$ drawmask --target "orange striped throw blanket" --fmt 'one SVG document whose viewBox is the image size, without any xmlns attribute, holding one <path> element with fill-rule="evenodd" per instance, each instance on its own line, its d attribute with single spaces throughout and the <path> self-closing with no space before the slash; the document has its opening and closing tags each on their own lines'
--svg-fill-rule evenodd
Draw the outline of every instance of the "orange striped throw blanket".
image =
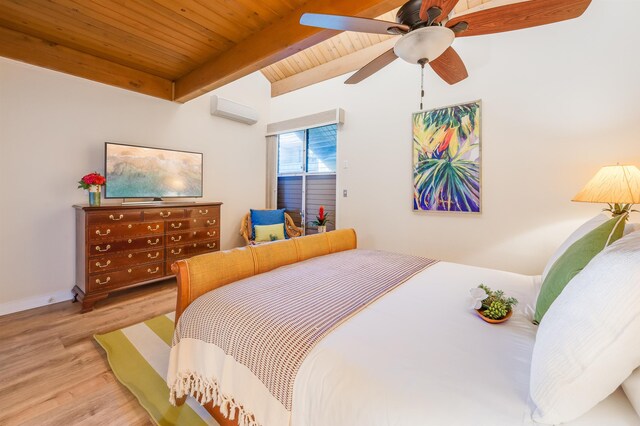
<svg viewBox="0 0 640 426">
<path fill-rule="evenodd" d="M 220 406 L 222 414 L 233 420 L 237 412 L 239 426 L 265 425 L 270 426 L 289 426 L 294 383 L 299 367 L 316 343 L 350 317 L 436 261 L 424 258 L 371 250 L 348 250 L 311 259 L 238 281 L 205 294 L 193 302 L 180 317 L 174 335 L 167 378 L 172 403 L 185 395 L 192 395 L 203 404 L 212 401 L 215 406 Z"/>
</svg>

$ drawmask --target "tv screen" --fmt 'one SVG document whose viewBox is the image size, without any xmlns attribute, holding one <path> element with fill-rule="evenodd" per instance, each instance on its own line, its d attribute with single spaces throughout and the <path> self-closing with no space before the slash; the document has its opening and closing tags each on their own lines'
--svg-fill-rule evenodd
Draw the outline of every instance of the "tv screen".
<svg viewBox="0 0 640 426">
<path fill-rule="evenodd" d="M 104 194 L 106 198 L 121 198 L 202 197 L 203 159 L 202 153 L 190 152 L 120 144 L 107 142 L 105 146 L 105 172 L 106 182 Z"/>
</svg>

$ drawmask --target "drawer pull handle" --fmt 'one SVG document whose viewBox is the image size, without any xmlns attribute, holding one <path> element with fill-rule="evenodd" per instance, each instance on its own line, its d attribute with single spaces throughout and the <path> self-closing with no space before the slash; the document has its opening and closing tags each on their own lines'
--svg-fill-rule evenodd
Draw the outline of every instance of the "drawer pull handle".
<svg viewBox="0 0 640 426">
<path fill-rule="evenodd" d="M 132 243 L 132 239 L 129 239 L 127 240 L 130 245 Z"/>
<path fill-rule="evenodd" d="M 103 249 L 102 250 L 100 246 L 96 246 L 95 249 L 100 252 L 104 252 L 108 251 L 111 247 L 112 246 L 108 245 Z"/>
<path fill-rule="evenodd" d="M 207 236 L 212 237 L 216 235 L 216 231 L 211 231 L 213 232 L 207 232 Z"/>
<path fill-rule="evenodd" d="M 207 244 L 207 247 L 210 248 L 214 248 L 216 247 L 216 243 L 211 243 L 213 244 Z"/>
<path fill-rule="evenodd" d="M 159 272 L 159 267 L 156 267 L 155 270 L 153 270 L 150 268 L 148 268 L 147 272 L 150 274 L 154 274 L 158 272 Z"/>
<path fill-rule="evenodd" d="M 109 219 L 113 220 L 114 221 L 118 221 L 124 218 L 124 215 L 122 214 L 119 215 L 118 218 L 114 217 L 114 216 L 112 213 L 109 217 Z"/>
<path fill-rule="evenodd" d="M 107 229 L 105 233 L 103 235 L 100 230 L 96 230 L 96 234 L 99 236 L 105 236 L 110 234 L 110 229 Z"/>
<path fill-rule="evenodd" d="M 206 208 L 203 212 L 203 210 L 199 210 L 199 212 L 201 215 L 205 215 L 208 214 L 209 210 L 207 209 Z"/>
<path fill-rule="evenodd" d="M 155 226 L 155 228 L 151 228 L 150 224 L 148 227 L 147 227 L 149 231 L 155 231 L 159 230 L 160 226 L 158 225 Z"/>
<path fill-rule="evenodd" d="M 171 226 L 173 229 L 178 229 L 182 227 L 182 222 L 181 222 L 176 225 L 175 223 L 172 223 Z"/>
<path fill-rule="evenodd" d="M 99 263 L 101 262 L 96 262 L 96 264 L 95 265 L 100 268 L 104 268 L 110 265 L 111 261 L 109 260 L 103 265 Z"/>
<path fill-rule="evenodd" d="M 170 216 L 171 214 L 171 212 L 166 212 L 166 215 L 165 213 L 161 211 L 160 213 L 159 213 L 161 217 L 165 218 Z"/>
<path fill-rule="evenodd" d="M 148 253 L 148 257 L 149 259 L 153 259 L 157 258 L 160 254 L 159 252 L 156 252 L 155 256 L 152 256 L 151 253 Z"/>
<path fill-rule="evenodd" d="M 105 281 L 100 281 L 100 279 L 96 279 L 96 283 L 99 285 L 104 285 L 108 283 L 109 281 L 110 283 L 110 277 L 107 277 Z"/>
<path fill-rule="evenodd" d="M 171 237 L 171 241 L 176 242 L 177 242 L 181 241 L 182 235 L 178 236 L 177 238 L 174 236 Z"/>
<path fill-rule="evenodd" d="M 207 220 L 206 224 L 209 225 L 215 225 L 216 221 L 215 219 L 211 221 L 209 220 Z"/>
<path fill-rule="evenodd" d="M 172 254 L 177 255 L 181 253 L 182 252 L 182 248 L 178 249 L 176 252 L 173 248 L 171 251 Z"/>
<path fill-rule="evenodd" d="M 133 256 L 133 254 L 128 254 L 128 258 L 131 259 Z"/>
<path fill-rule="evenodd" d="M 132 273 L 132 269 L 128 269 L 127 271 L 128 273 Z"/>
<path fill-rule="evenodd" d="M 146 242 L 150 245 L 157 245 L 160 241 L 160 239 L 158 238 L 156 238 L 155 242 L 152 242 L 150 239 Z"/>
</svg>

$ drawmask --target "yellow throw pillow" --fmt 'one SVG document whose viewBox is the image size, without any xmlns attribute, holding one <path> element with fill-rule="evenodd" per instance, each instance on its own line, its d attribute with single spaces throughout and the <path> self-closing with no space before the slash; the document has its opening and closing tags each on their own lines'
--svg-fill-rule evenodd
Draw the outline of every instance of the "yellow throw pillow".
<svg viewBox="0 0 640 426">
<path fill-rule="evenodd" d="M 254 225 L 255 233 L 255 242 L 267 242 L 272 241 L 281 240 L 285 239 L 284 232 L 284 226 L 283 222 L 278 224 L 268 225 Z"/>
</svg>

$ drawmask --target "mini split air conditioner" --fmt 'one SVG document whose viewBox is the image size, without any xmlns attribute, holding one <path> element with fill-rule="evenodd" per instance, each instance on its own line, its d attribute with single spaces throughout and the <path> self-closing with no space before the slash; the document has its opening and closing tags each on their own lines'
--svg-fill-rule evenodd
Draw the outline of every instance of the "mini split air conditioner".
<svg viewBox="0 0 640 426">
<path fill-rule="evenodd" d="M 257 111 L 249 106 L 243 105 L 221 97 L 214 95 L 211 98 L 211 115 L 229 119 L 243 123 L 252 125 L 257 123 L 259 116 Z"/>
</svg>

